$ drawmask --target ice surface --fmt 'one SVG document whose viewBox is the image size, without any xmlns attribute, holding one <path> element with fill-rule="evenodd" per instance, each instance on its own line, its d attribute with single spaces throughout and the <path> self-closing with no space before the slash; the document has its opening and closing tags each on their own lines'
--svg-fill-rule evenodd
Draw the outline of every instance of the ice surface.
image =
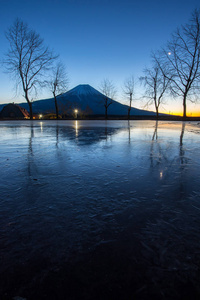
<svg viewBox="0 0 200 300">
<path fill-rule="evenodd" d="M 17 121 L 9 122 L 0 122 L 0 162 L 1 166 L 0 197 L 0 255 L 2 260 L 0 267 L 0 274 L 3 279 L 0 291 L 0 295 L 6 299 L 17 296 L 33 299 L 39 298 L 45 290 L 46 299 L 51 299 L 51 291 L 46 286 L 53 280 L 57 282 L 66 299 L 78 299 L 76 283 L 82 292 L 87 294 L 81 299 L 112 299 L 111 290 L 116 292 L 120 299 L 127 295 L 126 299 L 148 299 L 149 295 L 156 295 L 157 299 L 181 299 L 181 293 L 186 293 L 192 289 L 195 296 L 200 294 L 198 278 L 200 263 L 200 177 L 199 166 L 200 124 L 195 123 L 142 121 Z M 66 289 L 67 284 L 74 285 L 73 293 Z M 174 291 L 174 281 L 178 284 L 180 290 Z M 98 293 L 102 289 L 111 291 L 106 294 Z"/>
</svg>

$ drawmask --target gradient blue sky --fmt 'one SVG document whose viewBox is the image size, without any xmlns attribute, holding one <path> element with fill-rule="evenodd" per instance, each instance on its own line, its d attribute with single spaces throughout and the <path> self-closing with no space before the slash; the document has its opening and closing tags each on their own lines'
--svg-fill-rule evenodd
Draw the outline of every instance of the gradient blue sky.
<svg viewBox="0 0 200 300">
<path fill-rule="evenodd" d="M 109 0 L 37 0 L 33 1 L 27 0 L 0 0 L 0 58 L 2 58 L 9 46 L 5 36 L 5 31 L 14 21 L 18 17 L 24 21 L 44 38 L 45 44 L 54 49 L 56 53 L 60 54 L 60 59 L 65 63 L 70 81 L 70 89 L 77 85 L 87 83 L 98 89 L 102 80 L 108 78 L 113 81 L 118 91 L 116 99 L 122 100 L 122 88 L 124 80 L 128 77 L 133 74 L 136 81 L 138 77 L 142 75 L 144 67 L 150 65 L 151 61 L 150 55 L 152 50 L 157 50 L 166 43 L 172 33 L 178 26 L 187 22 L 194 8 L 200 8 L 199 0 L 169 0 L 167 1 L 155 0 L 150 1 L 144 0 L 137 1 L 133 0 Z M 15 97 L 14 83 L 1 67 L 0 72 L 0 103 L 17 102 L 25 102 L 21 91 Z M 173 107 L 166 106 L 166 112 L 182 109 L 181 101 L 172 102 Z M 44 90 L 38 95 L 38 98 L 47 98 L 52 96 L 48 91 Z M 132 106 L 143 108 L 144 102 L 138 101 Z M 138 84 L 136 99 L 141 96 L 142 89 Z"/>
</svg>

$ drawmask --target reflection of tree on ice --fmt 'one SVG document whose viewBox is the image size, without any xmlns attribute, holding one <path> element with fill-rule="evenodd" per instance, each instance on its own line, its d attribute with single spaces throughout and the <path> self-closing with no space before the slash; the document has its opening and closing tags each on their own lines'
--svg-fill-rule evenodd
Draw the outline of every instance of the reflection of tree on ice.
<svg viewBox="0 0 200 300">
<path fill-rule="evenodd" d="M 184 154 L 183 145 L 183 139 L 185 128 L 185 122 L 182 123 L 182 128 L 180 138 L 180 154 L 181 164 L 183 164 L 183 158 Z"/>
<path fill-rule="evenodd" d="M 129 145 L 131 141 L 131 130 L 130 121 L 128 118 L 128 133 Z"/>
<path fill-rule="evenodd" d="M 161 164 L 162 158 L 164 157 L 167 162 L 167 157 L 163 155 L 163 153 L 161 147 L 159 143 L 157 143 L 158 135 L 158 120 L 156 120 L 154 132 L 152 138 L 151 146 L 150 151 L 150 155 L 151 167 L 154 167 L 154 161 L 156 161 L 156 165 Z M 155 156 L 156 151 L 154 145 L 157 145 L 158 149 L 158 153 L 160 154 L 156 155 Z"/>
<path fill-rule="evenodd" d="M 180 199 L 185 198 L 185 192 L 187 183 L 185 179 L 184 178 L 185 172 L 183 172 L 187 170 L 187 168 L 185 168 L 185 166 L 187 163 L 187 158 L 185 157 L 185 153 L 183 145 L 183 140 L 185 129 L 185 122 L 182 122 L 182 127 L 180 137 L 180 147 L 179 151 L 180 165 Z"/>
<path fill-rule="evenodd" d="M 155 138 L 155 136 L 157 141 L 158 134 L 157 136 L 158 123 L 158 119 L 156 122 L 154 133 L 152 138 L 152 142 Z"/>
<path fill-rule="evenodd" d="M 34 161 L 33 145 L 34 131 L 34 126 L 35 125 L 31 124 L 30 129 L 30 135 L 28 148 L 27 159 L 27 163 L 28 179 L 28 183 L 27 181 L 28 186 L 31 185 L 32 184 L 32 180 L 37 181 L 37 175 L 38 173 L 37 166 Z M 30 184 L 29 183 L 30 181 Z"/>
<path fill-rule="evenodd" d="M 168 164 L 169 160 L 169 156 L 164 154 L 167 152 L 163 150 L 160 143 L 158 141 L 158 121 L 156 121 L 155 126 L 154 132 L 153 133 L 151 145 L 150 150 L 150 157 L 151 167 L 154 167 L 162 164 L 163 160 L 165 160 Z M 183 157 L 185 156 L 185 153 L 183 145 L 183 140 L 185 129 L 185 122 L 183 122 L 182 125 L 180 134 L 179 147 L 179 155 L 181 170 L 181 174 L 184 169 L 185 169 L 185 165 L 187 162 L 187 158 Z M 161 176 L 162 178 L 163 176 L 163 171 L 160 172 Z M 157 145 L 157 149 L 156 151 L 155 145 Z M 174 163 L 170 164 L 174 167 Z M 171 147 L 169 145 L 169 151 Z M 173 158 L 172 162 L 174 160 Z"/>
</svg>

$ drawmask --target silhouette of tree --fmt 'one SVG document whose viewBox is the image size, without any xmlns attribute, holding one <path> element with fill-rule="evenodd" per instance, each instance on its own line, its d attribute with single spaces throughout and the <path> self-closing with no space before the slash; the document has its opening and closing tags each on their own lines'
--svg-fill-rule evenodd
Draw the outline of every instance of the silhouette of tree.
<svg viewBox="0 0 200 300">
<path fill-rule="evenodd" d="M 30 114 L 30 118 L 33 119 L 32 102 L 30 95 L 33 90 L 36 92 L 38 86 L 43 84 L 42 77 L 45 71 L 49 70 L 52 63 L 57 57 L 48 49 L 50 48 L 44 46 L 43 39 L 36 32 L 29 28 L 27 24 L 20 20 L 16 19 L 12 26 L 8 29 L 6 33 L 6 37 L 10 44 L 10 47 L 6 55 L 4 60 L 4 64 L 8 72 L 12 73 L 18 85 L 22 84 L 24 96 L 29 106 Z"/>
<path fill-rule="evenodd" d="M 135 77 L 131 76 L 125 80 L 123 90 L 125 94 L 129 96 L 129 100 L 128 115 L 128 120 L 130 119 L 130 115 L 132 104 L 132 97 L 134 93 L 134 78 Z"/>
<path fill-rule="evenodd" d="M 192 95 L 199 89 L 200 75 L 200 10 L 195 9 L 193 12 L 189 23 L 176 30 L 172 36 L 172 38 L 167 44 L 166 48 L 163 48 L 158 54 L 159 59 L 158 61 L 160 66 L 162 70 L 168 68 L 168 73 L 167 78 L 171 80 L 171 84 L 170 85 L 172 94 L 175 96 L 181 96 L 183 100 L 183 117 L 186 118 L 186 107 L 187 99 Z"/>
<path fill-rule="evenodd" d="M 52 93 L 53 93 L 55 103 L 56 117 L 58 120 L 59 114 L 57 99 L 57 96 L 67 91 L 68 83 L 68 79 L 66 71 L 64 66 L 63 63 L 59 62 L 53 67 L 52 72 L 52 76 L 50 80 L 48 82 L 49 85 Z"/>
<path fill-rule="evenodd" d="M 100 89 L 100 90 L 103 94 L 103 98 L 102 101 L 105 108 L 105 119 L 109 118 L 108 117 L 107 115 L 108 107 L 113 103 L 113 99 L 116 94 L 116 91 L 114 86 L 112 82 L 108 79 L 104 79 L 101 84 Z"/>
<path fill-rule="evenodd" d="M 157 120 L 159 116 L 159 108 L 164 99 L 163 97 L 166 91 L 169 86 L 170 80 L 170 78 L 166 77 L 165 73 L 163 68 L 162 71 L 158 63 L 154 60 L 153 63 L 153 67 L 151 68 L 147 68 L 143 71 L 145 76 L 140 77 L 140 80 L 143 84 L 145 88 L 145 98 L 149 99 L 148 100 L 147 103 L 148 105 L 154 103 L 154 107 L 155 105 Z"/>
</svg>

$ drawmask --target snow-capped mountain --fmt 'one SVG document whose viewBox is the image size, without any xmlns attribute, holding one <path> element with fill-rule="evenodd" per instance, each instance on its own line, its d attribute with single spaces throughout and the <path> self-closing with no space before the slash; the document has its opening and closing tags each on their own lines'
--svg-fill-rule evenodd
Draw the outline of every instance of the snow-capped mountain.
<svg viewBox="0 0 200 300">
<path fill-rule="evenodd" d="M 104 115 L 105 111 L 104 102 L 105 96 L 97 90 L 91 86 L 87 84 L 82 84 L 77 86 L 65 93 L 58 96 L 57 97 L 58 106 L 60 114 L 64 114 L 69 115 L 77 108 L 79 115 L 83 114 L 84 115 Z M 40 113 L 44 114 L 49 113 L 55 113 L 55 109 L 54 98 L 49 98 L 51 99 L 39 100 L 33 102 L 33 113 Z M 123 116 L 127 115 L 128 111 L 128 106 L 120 103 L 112 99 L 112 104 L 108 108 L 108 115 L 115 115 Z M 131 115 L 146 116 L 148 115 L 151 116 L 156 114 L 154 112 L 137 109 L 132 107 L 131 111 Z M 21 103 L 19 105 L 29 110 L 28 103 Z M 0 110 L 6 105 L 0 105 Z"/>
<path fill-rule="evenodd" d="M 93 95 L 97 94 L 95 95 L 101 94 L 100 92 L 95 89 L 91 86 L 87 84 L 81 84 L 77 86 L 72 89 L 65 94 L 71 95 L 75 95 L 79 96 L 84 95 Z"/>
</svg>

